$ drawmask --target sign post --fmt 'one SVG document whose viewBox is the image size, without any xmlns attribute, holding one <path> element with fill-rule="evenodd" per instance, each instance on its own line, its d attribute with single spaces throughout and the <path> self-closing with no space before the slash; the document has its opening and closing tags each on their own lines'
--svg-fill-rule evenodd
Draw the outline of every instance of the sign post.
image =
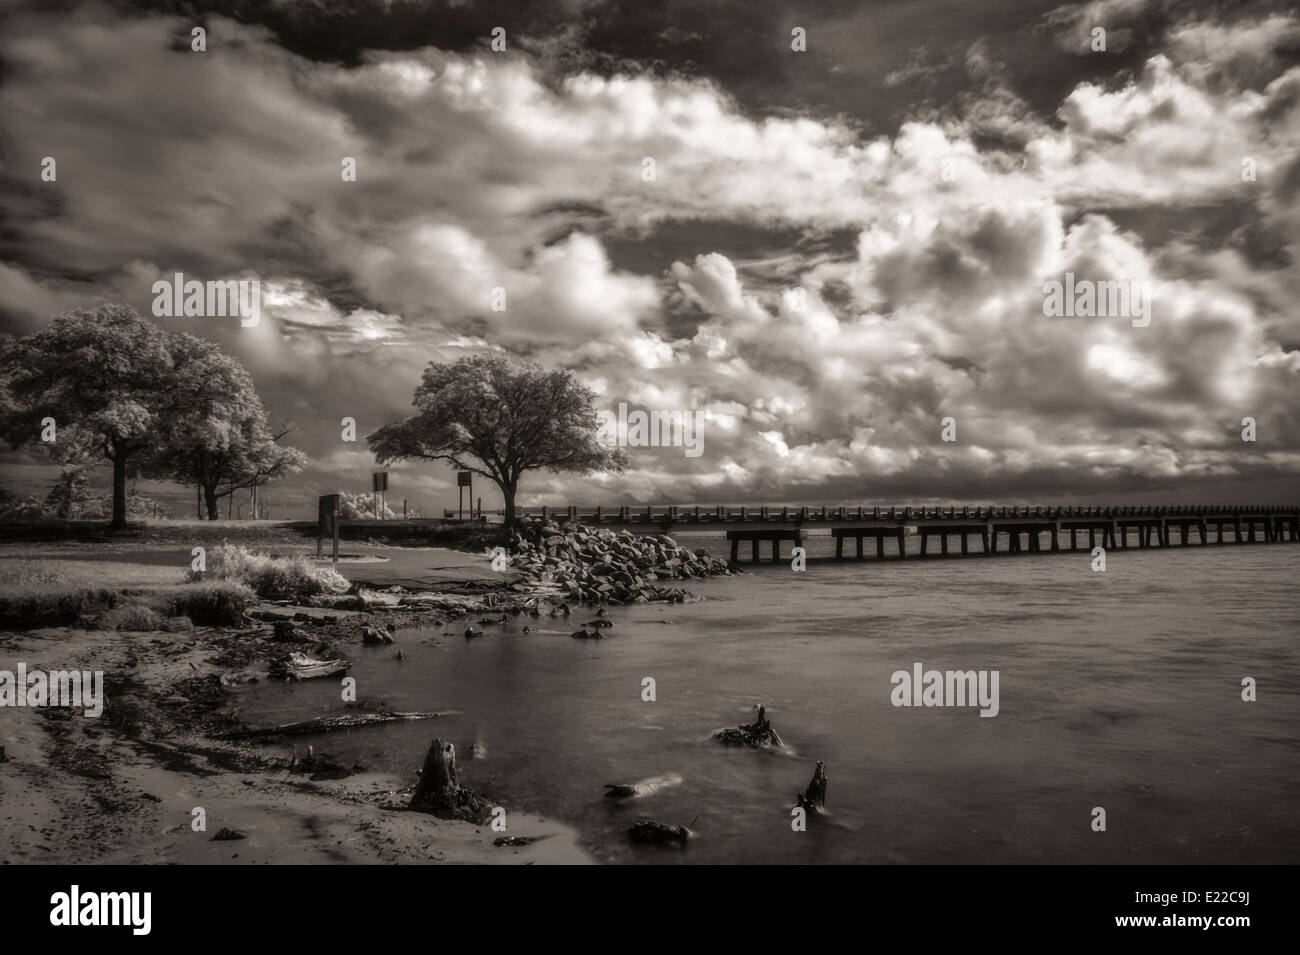
<svg viewBox="0 0 1300 955">
<path fill-rule="evenodd" d="M 372 493 L 374 497 L 374 512 L 377 518 L 382 519 L 386 505 L 386 492 L 388 488 L 388 472 L 372 472 Z"/>
<path fill-rule="evenodd" d="M 472 479 L 472 472 L 465 470 L 457 471 L 458 497 L 458 514 L 460 519 L 463 519 L 465 489 L 469 489 L 468 491 L 472 514 L 473 506 Z"/>
<path fill-rule="evenodd" d="M 322 557 L 322 537 L 332 537 L 332 562 L 337 565 L 339 553 L 339 512 L 340 494 L 333 494 L 320 496 L 318 506 L 317 555 L 318 560 Z"/>
</svg>

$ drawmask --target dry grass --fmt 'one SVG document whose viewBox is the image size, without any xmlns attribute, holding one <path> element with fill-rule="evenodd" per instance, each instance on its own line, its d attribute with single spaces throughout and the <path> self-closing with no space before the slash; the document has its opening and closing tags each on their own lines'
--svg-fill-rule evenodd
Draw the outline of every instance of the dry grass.
<svg viewBox="0 0 1300 955">
<path fill-rule="evenodd" d="M 305 555 L 277 556 L 253 552 L 242 546 L 223 544 L 208 554 L 206 572 L 190 572 L 191 579 L 202 580 L 213 579 L 238 581 L 264 597 L 285 598 L 296 598 L 320 594 L 342 594 L 350 588 L 350 582 L 331 567 L 316 564 Z"/>
<path fill-rule="evenodd" d="M 72 583 L 87 588 L 105 587 L 112 588 L 161 586 L 184 583 L 186 579 L 185 566 L 171 567 L 112 561 L 94 561 L 11 558 L 2 558 L 0 562 L 0 596 L 10 596 L 16 593 L 29 594 L 45 588 L 64 590 Z"/>
<path fill-rule="evenodd" d="M 0 624 L 25 628 L 74 624 L 105 629 L 164 629 L 169 618 L 187 617 L 194 623 L 206 625 L 239 625 L 256 595 L 237 581 L 187 583 L 182 568 L 121 562 L 0 558 Z"/>
</svg>

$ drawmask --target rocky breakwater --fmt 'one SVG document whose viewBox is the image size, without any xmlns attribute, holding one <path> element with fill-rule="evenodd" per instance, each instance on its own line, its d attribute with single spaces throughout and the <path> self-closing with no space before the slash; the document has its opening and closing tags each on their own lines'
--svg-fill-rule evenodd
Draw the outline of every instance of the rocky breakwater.
<svg viewBox="0 0 1300 955">
<path fill-rule="evenodd" d="M 710 556 L 705 549 L 689 550 L 667 535 L 638 536 L 627 531 L 585 526 L 565 527 L 549 522 L 526 526 L 513 532 L 509 543 L 510 567 L 523 575 L 515 587 L 532 593 L 549 594 L 590 602 L 625 604 L 658 601 L 680 602 L 689 595 L 683 587 L 664 586 L 661 582 L 732 574 L 732 570 L 727 560 Z"/>
</svg>

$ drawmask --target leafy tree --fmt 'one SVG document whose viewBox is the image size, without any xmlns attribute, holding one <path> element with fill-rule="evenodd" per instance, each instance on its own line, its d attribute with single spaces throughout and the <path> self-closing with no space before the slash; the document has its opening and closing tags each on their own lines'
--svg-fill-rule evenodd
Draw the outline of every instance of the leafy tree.
<svg viewBox="0 0 1300 955">
<path fill-rule="evenodd" d="M 173 478 L 202 488 L 211 520 L 217 517 L 217 498 L 303 467 L 306 458 L 297 450 L 277 446 L 249 374 L 235 358 L 223 354 L 216 344 L 190 335 L 167 332 L 126 306 L 108 304 L 58 315 L 47 329 L 9 343 L 0 354 L 0 434 L 15 447 L 39 443 L 54 461 L 66 467 L 85 467 L 96 458 L 106 458 L 113 466 L 111 528 L 122 528 L 128 515 L 127 472 Z M 71 509 L 75 478 L 68 477 L 66 488 L 51 501 L 56 511 Z M 53 443 L 41 441 L 44 418 L 53 418 L 58 436 Z"/>
<path fill-rule="evenodd" d="M 89 480 L 86 476 L 84 467 L 74 465 L 64 467 L 58 480 L 44 498 L 43 513 L 47 516 L 62 520 L 66 520 L 81 517 L 88 502 L 92 499 L 93 495 Z"/>
<path fill-rule="evenodd" d="M 113 466 L 112 528 L 118 529 L 126 523 L 126 480 L 129 467 L 157 440 L 161 415 L 169 408 L 177 376 L 167 333 L 126 306 L 106 304 L 93 309 L 79 309 L 57 316 L 49 328 L 9 343 L 0 356 L 0 374 L 5 380 L 6 401 L 0 411 L 0 432 L 15 448 L 41 441 L 42 419 L 54 418 L 59 442 L 66 441 L 79 448 L 92 447 Z"/>
<path fill-rule="evenodd" d="M 537 469 L 586 472 L 605 469 L 622 470 L 626 460 L 620 452 L 602 447 L 596 442 L 597 422 L 594 393 L 568 371 L 546 369 L 535 363 L 514 364 L 499 356 L 479 356 L 448 363 L 429 363 L 416 390 L 413 403 L 418 413 L 398 422 L 386 425 L 366 437 L 380 464 L 401 459 L 441 460 L 490 478 L 504 494 L 506 524 L 515 524 L 515 501 L 520 478 L 527 471 Z"/>
<path fill-rule="evenodd" d="M 177 386 L 173 406 L 163 427 L 163 441 L 150 456 L 146 472 L 156 477 L 167 477 L 201 490 L 208 520 L 219 519 L 218 500 L 240 490 L 301 470 L 307 459 L 298 449 L 280 446 L 276 443 L 288 430 L 273 435 L 262 403 L 256 392 L 250 375 L 236 359 L 219 351 L 214 344 L 183 334 L 173 341 L 174 351 L 185 354 L 186 373 Z"/>
</svg>

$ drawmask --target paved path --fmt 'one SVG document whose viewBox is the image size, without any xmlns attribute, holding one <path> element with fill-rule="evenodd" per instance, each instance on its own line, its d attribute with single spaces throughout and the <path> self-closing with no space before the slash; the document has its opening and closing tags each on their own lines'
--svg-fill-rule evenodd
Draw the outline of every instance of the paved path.
<svg viewBox="0 0 1300 955">
<path fill-rule="evenodd" d="M 411 590 L 425 590 L 448 586 L 456 587 L 477 582 L 492 584 L 511 582 L 518 577 L 515 572 L 497 573 L 490 568 L 490 556 L 440 548 L 412 548 L 368 546 L 354 542 L 341 542 L 340 556 L 359 555 L 385 557 L 384 561 L 353 562 L 340 560 L 338 571 L 353 582 L 379 588 L 396 584 Z M 189 546 L 149 547 L 115 545 L 106 547 L 34 548 L 13 556 L 28 559 L 98 560 L 157 566 L 173 565 L 183 569 L 188 568 L 192 559 Z M 314 557 L 315 545 L 274 544 L 263 547 L 253 545 L 250 549 L 279 554 L 302 553 Z"/>
</svg>

